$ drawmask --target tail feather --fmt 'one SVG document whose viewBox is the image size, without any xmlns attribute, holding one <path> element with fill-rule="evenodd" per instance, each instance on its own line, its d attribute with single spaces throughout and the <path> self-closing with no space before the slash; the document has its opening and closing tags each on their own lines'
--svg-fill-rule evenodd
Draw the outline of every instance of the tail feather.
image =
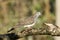
<svg viewBox="0 0 60 40">
<path fill-rule="evenodd" d="M 8 32 L 15 30 L 13 29 L 15 28 L 11 28 Z"/>
</svg>

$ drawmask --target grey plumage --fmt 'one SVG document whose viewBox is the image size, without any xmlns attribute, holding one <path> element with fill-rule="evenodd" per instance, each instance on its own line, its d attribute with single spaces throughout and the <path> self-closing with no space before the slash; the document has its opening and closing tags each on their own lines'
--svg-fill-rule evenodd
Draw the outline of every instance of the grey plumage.
<svg viewBox="0 0 60 40">
<path fill-rule="evenodd" d="M 41 14 L 40 12 L 36 12 L 36 14 L 26 19 L 21 21 L 14 26 L 11 30 L 15 30 L 13 29 L 16 28 L 20 26 L 21 28 L 21 26 L 28 27 L 28 28 L 33 26 L 33 24 L 34 26 L 38 18 Z M 9 31 L 8 30 L 8 32 L 9 32 Z"/>
</svg>

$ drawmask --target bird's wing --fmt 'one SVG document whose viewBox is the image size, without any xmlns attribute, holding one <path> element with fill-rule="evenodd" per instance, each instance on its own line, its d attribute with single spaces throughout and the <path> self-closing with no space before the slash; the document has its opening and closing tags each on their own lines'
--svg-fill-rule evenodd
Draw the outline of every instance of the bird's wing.
<svg viewBox="0 0 60 40">
<path fill-rule="evenodd" d="M 20 21 L 20 25 L 28 25 L 33 23 L 34 22 L 34 18 L 32 17 L 27 18 L 26 20 Z"/>
<path fill-rule="evenodd" d="M 14 26 L 15 28 L 21 26 L 28 25 L 34 23 L 34 16 L 30 16 L 32 17 L 29 17 L 24 20 L 20 21 L 15 25 Z"/>
</svg>

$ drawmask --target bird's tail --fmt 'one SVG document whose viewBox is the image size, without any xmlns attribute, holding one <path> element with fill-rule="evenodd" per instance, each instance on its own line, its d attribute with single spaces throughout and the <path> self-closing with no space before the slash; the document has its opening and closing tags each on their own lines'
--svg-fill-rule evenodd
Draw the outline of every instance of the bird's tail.
<svg viewBox="0 0 60 40">
<path fill-rule="evenodd" d="M 6 32 L 8 32 L 12 31 L 16 28 L 11 28 L 11 29 Z"/>
</svg>

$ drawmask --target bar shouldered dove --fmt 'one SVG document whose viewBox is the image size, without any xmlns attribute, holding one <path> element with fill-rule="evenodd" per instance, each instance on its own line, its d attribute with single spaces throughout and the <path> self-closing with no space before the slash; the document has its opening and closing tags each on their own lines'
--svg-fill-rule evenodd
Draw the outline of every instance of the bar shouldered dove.
<svg viewBox="0 0 60 40">
<path fill-rule="evenodd" d="M 19 26 L 20 27 L 21 26 L 29 28 L 35 25 L 36 22 L 39 16 L 41 16 L 41 13 L 40 12 L 36 12 L 35 15 L 32 16 L 27 18 L 26 20 L 21 21 L 16 25 L 7 32 L 9 32 L 13 30 Z"/>
</svg>

